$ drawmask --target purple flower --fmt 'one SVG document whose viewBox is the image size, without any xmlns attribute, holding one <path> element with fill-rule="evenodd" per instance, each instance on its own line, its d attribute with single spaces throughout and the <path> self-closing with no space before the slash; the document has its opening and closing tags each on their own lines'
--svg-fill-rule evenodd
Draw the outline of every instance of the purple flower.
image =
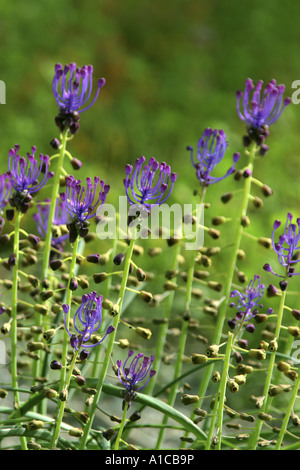
<svg viewBox="0 0 300 470">
<path fill-rule="evenodd" d="M 230 175 L 235 171 L 235 165 L 240 156 L 237 152 L 233 156 L 233 165 L 230 167 L 225 175 L 221 177 L 213 177 L 210 173 L 214 170 L 218 163 L 222 161 L 228 145 L 226 138 L 225 132 L 221 130 L 206 128 L 201 138 L 199 139 L 197 147 L 197 159 L 195 162 L 193 155 L 193 148 L 188 145 L 187 150 L 191 151 L 191 160 L 193 165 L 196 170 L 197 177 L 202 185 L 205 186 L 218 182 Z"/>
<path fill-rule="evenodd" d="M 97 206 L 104 203 L 108 192 L 109 192 L 110 186 L 105 184 L 105 182 L 98 177 L 94 177 L 94 184 L 91 178 L 86 178 L 86 187 L 81 185 L 81 180 L 77 180 L 72 176 L 68 176 L 66 179 L 67 188 L 66 192 L 61 194 L 60 196 L 65 205 L 65 208 L 72 218 L 72 222 L 68 226 L 70 234 L 70 241 L 75 241 L 78 235 L 85 237 L 88 232 L 88 220 L 95 216 L 94 211 Z M 97 189 L 100 183 L 100 190 Z"/>
<path fill-rule="evenodd" d="M 260 276 L 255 275 L 253 280 L 250 281 L 247 288 L 246 287 L 245 292 L 240 292 L 239 290 L 235 290 L 231 292 L 230 297 L 233 298 L 237 297 L 237 301 L 229 303 L 231 308 L 235 307 L 239 311 L 236 315 L 235 320 L 229 320 L 228 325 L 234 328 L 237 322 L 243 321 L 248 321 L 254 317 L 258 310 L 257 309 L 258 307 L 262 308 L 260 301 L 264 293 L 265 286 L 260 281 Z M 253 325 L 251 324 L 247 330 L 253 332 Z"/>
<path fill-rule="evenodd" d="M 69 128 L 71 133 L 74 134 L 79 130 L 79 118 L 78 113 L 84 112 L 92 106 L 98 97 L 100 90 L 105 84 L 105 78 L 98 79 L 97 90 L 93 98 L 91 99 L 93 84 L 93 69 L 92 65 L 88 65 L 78 68 L 75 63 L 72 63 L 63 67 L 60 63 L 55 65 L 55 72 L 52 84 L 53 93 L 60 110 L 58 115 L 55 120 L 58 127 L 63 131 L 66 127 Z"/>
<path fill-rule="evenodd" d="M 33 218 L 36 223 L 38 232 L 41 237 L 45 238 L 47 231 L 49 215 L 50 208 L 50 204 L 51 200 L 48 198 L 44 200 L 44 204 L 37 204 L 38 212 L 33 215 Z M 67 224 L 69 220 L 69 215 L 67 211 L 66 212 L 65 202 L 58 198 L 57 200 L 54 218 L 52 226 L 68 225 Z M 68 234 L 64 234 L 57 237 L 52 237 L 52 244 L 57 247 L 62 243 L 68 238 Z"/>
<path fill-rule="evenodd" d="M 284 232 L 283 234 L 279 235 L 277 243 L 275 240 L 275 233 L 277 229 L 281 226 L 281 222 L 279 220 L 275 220 L 271 239 L 272 239 L 272 246 L 278 257 L 278 260 L 281 265 L 286 268 L 286 272 L 289 277 L 300 274 L 295 272 L 295 268 L 294 265 L 300 261 L 298 258 L 298 253 L 297 252 L 300 248 L 299 242 L 300 238 L 300 218 L 297 218 L 296 224 L 292 223 L 293 215 L 288 212 Z M 279 277 L 286 277 L 277 274 L 274 272 L 269 264 L 265 264 L 263 269 Z"/>
<path fill-rule="evenodd" d="M 128 401 L 129 406 L 134 399 L 136 395 L 136 391 L 142 389 L 148 384 L 150 380 L 156 373 L 155 369 L 150 369 L 154 361 L 154 357 L 153 354 L 150 358 L 141 353 L 139 353 L 132 358 L 134 354 L 134 350 L 129 350 L 127 358 L 123 365 L 121 360 L 117 360 L 118 373 L 118 377 L 121 383 L 125 386 L 126 390 L 124 397 L 124 401 Z M 129 363 L 130 358 L 131 362 Z"/>
<path fill-rule="evenodd" d="M 114 327 L 110 326 L 108 327 L 104 336 L 96 343 L 90 345 L 86 344 L 90 339 L 92 335 L 98 331 L 102 324 L 102 303 L 103 297 L 94 291 L 83 295 L 81 304 L 75 314 L 73 321 L 73 326 L 76 332 L 74 334 L 69 331 L 66 320 L 69 309 L 69 305 L 64 305 L 63 308 L 65 314 L 65 327 L 70 339 L 71 346 L 77 350 L 79 350 L 82 345 L 86 348 L 94 347 L 103 342 L 107 335 L 111 334 L 114 330 Z"/>
<path fill-rule="evenodd" d="M 151 210 L 151 206 L 161 204 L 167 200 L 171 193 L 175 182 L 177 178 L 177 174 L 171 172 L 171 167 L 164 162 L 159 164 L 153 157 L 150 158 L 148 163 L 144 165 L 146 157 L 142 156 L 136 160 L 134 170 L 132 165 L 127 164 L 125 168 L 126 177 L 124 180 L 124 184 L 128 200 L 130 205 L 137 204 L 143 205 L 147 210 Z"/>
<path fill-rule="evenodd" d="M 275 80 L 271 80 L 262 91 L 263 81 L 259 80 L 255 88 L 252 80 L 248 78 L 246 81 L 244 94 L 241 90 L 237 92 L 237 109 L 239 117 L 250 127 L 257 129 L 265 125 L 269 126 L 278 120 L 286 106 L 291 103 L 291 98 L 282 98 L 286 87 L 283 85 L 277 85 Z M 240 103 L 242 96 L 243 98 L 242 104 L 243 114 L 240 110 Z"/>
<path fill-rule="evenodd" d="M 19 149 L 19 145 L 15 145 L 15 147 L 9 151 L 9 161 L 8 166 L 12 181 L 12 185 L 15 192 L 9 201 L 12 207 L 15 207 L 22 212 L 26 212 L 29 208 L 29 204 L 32 198 L 32 194 L 37 192 L 44 187 L 49 178 L 53 177 L 53 172 L 48 171 L 49 163 L 49 156 L 40 154 L 40 162 L 39 165 L 35 157 L 36 149 L 35 145 L 31 148 L 32 152 L 27 154 L 27 158 L 26 159 L 18 154 Z"/>
</svg>

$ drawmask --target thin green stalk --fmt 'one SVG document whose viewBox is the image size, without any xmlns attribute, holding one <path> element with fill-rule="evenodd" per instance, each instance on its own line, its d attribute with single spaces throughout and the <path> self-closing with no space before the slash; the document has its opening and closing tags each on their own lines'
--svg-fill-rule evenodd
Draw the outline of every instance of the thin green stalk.
<svg viewBox="0 0 300 470">
<path fill-rule="evenodd" d="M 16 215 L 14 234 L 14 238 L 13 251 L 15 258 L 15 263 L 13 267 L 12 281 L 11 318 L 12 319 L 11 326 L 11 369 L 12 383 L 14 403 L 14 407 L 18 409 L 20 408 L 20 398 L 18 388 L 17 356 L 17 310 L 18 282 L 19 256 L 19 240 L 20 226 L 21 212 L 17 210 Z M 25 437 L 20 436 L 21 447 L 23 451 L 27 449 L 26 441 Z"/>
<path fill-rule="evenodd" d="M 128 247 L 125 258 L 124 263 L 124 270 L 120 289 L 119 296 L 117 303 L 119 308 L 117 315 L 114 317 L 112 325 L 115 329 L 109 336 L 108 343 L 105 356 L 103 362 L 102 367 L 96 388 L 97 392 L 92 403 L 90 407 L 90 418 L 88 422 L 85 426 L 84 433 L 81 439 L 80 443 L 79 450 L 84 450 L 90 430 L 92 426 L 98 403 L 100 399 L 104 382 L 108 369 L 111 358 L 119 321 L 120 317 L 122 313 L 122 307 L 126 289 L 130 266 L 132 256 L 135 242 L 136 241 L 132 238 Z"/>
<path fill-rule="evenodd" d="M 275 363 L 276 350 L 270 354 L 270 358 L 267 373 L 266 379 L 263 392 L 264 399 L 262 407 L 260 412 L 267 412 L 270 404 L 271 398 L 268 393 L 271 383 L 272 376 Z M 274 338 L 276 339 L 279 337 L 282 320 L 286 295 L 286 290 L 282 292 L 277 319 L 276 325 L 274 333 Z M 256 449 L 260 433 L 262 427 L 263 421 L 257 419 L 256 425 L 252 434 L 249 444 L 249 449 L 254 450 Z"/>
<path fill-rule="evenodd" d="M 237 256 L 241 241 L 243 230 L 241 223 L 242 218 L 246 216 L 247 213 L 248 203 L 251 187 L 251 178 L 246 178 L 243 193 L 243 197 L 238 218 L 238 224 L 233 245 L 232 254 L 228 266 L 228 270 L 224 286 L 224 300 L 221 304 L 214 331 L 214 336 L 212 342 L 214 344 L 219 344 L 220 342 L 229 302 L 233 279 L 234 275 Z M 202 397 L 206 395 L 206 391 L 209 384 L 214 365 L 210 364 L 207 368 L 201 381 L 198 395 Z M 247 168 L 253 173 L 254 160 L 257 149 L 256 144 L 253 143 L 250 149 L 249 160 Z M 198 402 L 197 406 L 201 406 Z"/>
<path fill-rule="evenodd" d="M 114 450 L 119 450 L 119 446 L 120 440 L 122 435 L 126 420 L 126 415 L 128 408 L 128 403 L 126 400 L 124 403 L 123 415 L 122 416 L 122 421 L 121 421 L 117 437 L 115 443 Z"/>
<path fill-rule="evenodd" d="M 288 423 L 298 394 L 298 391 L 300 383 L 300 374 L 298 369 L 298 376 L 295 382 L 292 394 L 291 395 L 290 400 L 286 409 L 286 411 L 278 437 L 276 440 L 275 450 L 280 450 L 284 436 L 286 432 Z"/>
<path fill-rule="evenodd" d="M 60 431 L 62 424 L 63 417 L 66 404 L 66 399 L 60 401 L 60 405 L 55 427 L 50 446 L 50 449 L 54 449 L 56 445 L 59 438 Z M 73 371 L 76 361 L 78 355 L 78 351 L 76 351 L 73 355 L 72 360 L 70 364 L 68 373 L 66 379 L 62 388 L 68 392 L 69 387 L 72 376 Z"/>
<path fill-rule="evenodd" d="M 215 447 L 216 451 L 221 449 L 222 432 L 223 424 L 223 414 L 224 406 L 226 395 L 226 388 L 228 380 L 228 371 L 230 363 L 230 358 L 232 350 L 233 338 L 233 334 L 229 331 L 225 354 L 224 361 L 223 369 L 216 401 L 217 410 L 217 414 L 213 416 L 208 437 L 206 444 L 206 450 L 209 450 L 211 445 L 212 440 L 212 436 L 215 428 L 215 420 L 217 420 L 216 426 L 217 432 L 217 442 Z"/>
</svg>

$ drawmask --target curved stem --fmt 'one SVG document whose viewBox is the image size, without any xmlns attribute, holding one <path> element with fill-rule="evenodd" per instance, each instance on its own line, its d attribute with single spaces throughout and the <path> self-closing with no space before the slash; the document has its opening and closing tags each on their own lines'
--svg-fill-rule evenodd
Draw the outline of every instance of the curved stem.
<svg viewBox="0 0 300 470">
<path fill-rule="evenodd" d="M 107 373 L 115 339 L 120 316 L 122 312 L 122 308 L 129 272 L 130 264 L 133 252 L 135 241 L 134 239 L 131 239 L 130 243 L 127 250 L 126 255 L 124 262 L 124 270 L 119 294 L 118 303 L 119 310 L 117 315 L 114 318 L 112 326 L 116 329 L 109 335 L 109 338 L 107 348 L 99 378 L 96 389 L 98 390 L 91 405 L 90 410 L 90 418 L 88 422 L 85 426 L 84 433 L 81 439 L 79 450 L 85 449 L 86 442 L 91 428 L 99 400 L 101 395 L 104 382 Z"/>
<path fill-rule="evenodd" d="M 16 215 L 14 234 L 14 238 L 13 251 L 15 258 L 15 263 L 13 267 L 12 283 L 11 314 L 11 369 L 12 383 L 14 403 L 14 407 L 19 410 L 20 406 L 20 398 L 18 388 L 17 355 L 17 309 L 18 281 L 19 257 L 19 241 L 20 225 L 21 213 L 17 210 Z M 26 441 L 26 437 L 20 437 L 21 447 L 23 451 L 27 449 Z"/>
<path fill-rule="evenodd" d="M 123 411 L 122 420 L 119 429 L 117 437 L 115 443 L 114 450 L 118 450 L 120 441 L 122 435 L 126 420 L 126 415 L 128 408 L 128 402 L 124 402 L 124 407 Z"/>
<path fill-rule="evenodd" d="M 276 443 L 275 450 L 280 450 L 282 443 L 287 427 L 297 396 L 300 383 L 300 374 L 298 370 L 298 376 L 295 382 L 292 394 L 289 401 L 283 421 Z"/>
</svg>

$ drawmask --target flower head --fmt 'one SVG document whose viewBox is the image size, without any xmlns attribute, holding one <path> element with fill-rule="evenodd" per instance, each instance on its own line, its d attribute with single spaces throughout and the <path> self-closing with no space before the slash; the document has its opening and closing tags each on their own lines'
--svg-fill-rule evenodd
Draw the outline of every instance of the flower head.
<svg viewBox="0 0 300 470">
<path fill-rule="evenodd" d="M 79 127 L 79 118 L 78 113 L 85 111 L 93 105 L 97 98 L 101 89 L 105 84 L 105 79 L 101 78 L 98 80 L 97 89 L 93 99 L 91 99 L 93 80 L 93 69 L 92 65 L 86 65 L 80 68 L 79 69 L 75 63 L 72 63 L 63 67 L 60 63 L 55 65 L 55 72 L 52 84 L 53 94 L 60 109 L 60 113 L 56 118 L 56 123 L 62 132 L 67 126 L 74 135 L 77 132 Z"/>
<path fill-rule="evenodd" d="M 65 208 L 72 218 L 72 222 L 68 226 L 71 236 L 70 241 L 76 239 L 78 235 L 82 236 L 86 236 L 88 232 L 87 225 L 88 227 L 88 220 L 94 216 L 94 211 L 97 206 L 104 203 L 108 192 L 109 192 L 110 186 L 105 184 L 105 182 L 98 177 L 94 177 L 94 183 L 91 178 L 86 178 L 86 186 L 81 185 L 81 180 L 77 180 L 72 176 L 68 176 L 66 179 L 67 188 L 66 192 L 60 195 L 62 200 L 65 204 Z M 98 188 L 100 183 L 100 191 Z"/>
<path fill-rule="evenodd" d="M 103 342 L 107 335 L 111 334 L 114 330 L 114 327 L 110 326 L 108 327 L 104 336 L 98 342 L 91 344 L 85 344 L 90 340 L 92 335 L 98 331 L 102 324 L 102 303 L 103 297 L 94 291 L 83 295 L 81 303 L 75 314 L 73 321 L 73 326 L 76 332 L 74 334 L 69 331 L 66 320 L 69 309 L 69 305 L 64 305 L 63 308 L 65 314 L 65 327 L 70 339 L 71 346 L 78 350 L 84 345 L 85 348 L 93 347 Z"/>
<path fill-rule="evenodd" d="M 236 315 L 235 320 L 230 320 L 228 325 L 235 326 L 236 320 L 246 322 L 253 318 L 258 311 L 257 309 L 263 306 L 260 302 L 262 297 L 264 293 L 265 286 L 260 282 L 260 276 L 255 275 L 253 280 L 250 281 L 247 288 L 246 287 L 245 292 L 241 292 L 237 290 L 232 291 L 230 295 L 231 298 L 237 298 L 237 302 L 231 302 L 229 307 L 233 308 L 235 307 L 238 311 Z M 251 323 L 251 328 L 247 331 L 254 331 L 253 325 Z"/>
<path fill-rule="evenodd" d="M 171 167 L 164 162 L 159 164 L 153 157 L 149 159 L 149 162 L 144 165 L 146 157 L 142 156 L 136 160 L 134 170 L 132 165 L 127 164 L 125 168 L 126 176 L 124 182 L 127 198 L 130 204 L 139 204 L 144 206 L 150 211 L 151 206 L 161 204 L 167 200 L 171 193 L 175 182 L 177 178 L 177 174 L 171 172 Z"/>
<path fill-rule="evenodd" d="M 293 217 L 292 213 L 288 213 L 284 231 L 284 233 L 278 236 L 278 241 L 275 241 L 275 234 L 277 229 L 281 226 L 281 222 L 279 220 L 275 220 L 273 227 L 272 238 L 272 246 L 278 257 L 278 260 L 281 265 L 286 268 L 286 272 L 289 277 L 300 274 L 295 272 L 295 264 L 299 262 L 300 260 L 298 257 L 298 251 L 300 248 L 299 239 L 300 241 L 300 218 L 297 218 L 296 224 L 292 223 Z M 265 264 L 264 267 L 265 270 L 280 277 L 284 277 L 286 276 L 279 275 L 274 272 L 269 264 Z"/>
<path fill-rule="evenodd" d="M 150 369 L 154 361 L 154 357 L 153 354 L 150 358 L 141 353 L 139 353 L 133 357 L 134 353 L 134 350 L 129 350 L 127 359 L 125 360 L 123 365 L 121 360 L 117 360 L 118 373 L 118 377 L 121 383 L 125 386 L 126 390 L 124 397 L 124 401 L 126 401 L 130 404 L 134 399 L 136 395 L 136 391 L 142 389 L 148 384 L 150 380 L 156 373 L 155 369 Z M 131 358 L 131 362 L 129 362 Z"/>
<path fill-rule="evenodd" d="M 9 201 L 12 207 L 15 207 L 22 212 L 26 212 L 29 208 L 29 204 L 32 198 L 32 194 L 37 192 L 44 187 L 49 178 L 53 177 L 53 172 L 48 171 L 49 163 L 49 156 L 47 155 L 40 154 L 40 164 L 35 157 L 36 147 L 32 146 L 31 153 L 27 153 L 27 159 L 19 155 L 19 145 L 15 145 L 15 147 L 9 151 L 9 161 L 8 166 L 12 181 L 12 185 L 15 192 Z"/>
<path fill-rule="evenodd" d="M 41 237 L 45 238 L 47 231 L 49 215 L 50 207 L 50 198 L 46 198 L 43 204 L 39 203 L 37 207 L 38 212 L 33 215 L 33 218 L 36 223 L 38 232 Z M 57 200 L 53 222 L 53 226 L 58 226 L 67 225 L 69 219 L 69 215 L 66 209 L 65 205 L 65 201 L 58 198 Z M 56 247 L 60 245 L 68 238 L 68 234 L 63 234 L 56 237 L 52 237 L 52 244 Z"/>
<path fill-rule="evenodd" d="M 240 155 L 236 152 L 233 156 L 233 165 L 230 167 L 225 175 L 221 177 L 215 177 L 210 174 L 215 168 L 219 162 L 223 160 L 228 144 L 226 138 L 225 131 L 221 130 L 206 128 L 201 138 L 199 139 L 197 147 L 197 159 L 195 162 L 193 155 L 193 148 L 188 145 L 187 150 L 191 151 L 191 160 L 196 172 L 198 179 L 203 186 L 207 186 L 211 184 L 216 183 L 227 177 L 235 171 L 235 165 L 238 160 Z"/>
</svg>

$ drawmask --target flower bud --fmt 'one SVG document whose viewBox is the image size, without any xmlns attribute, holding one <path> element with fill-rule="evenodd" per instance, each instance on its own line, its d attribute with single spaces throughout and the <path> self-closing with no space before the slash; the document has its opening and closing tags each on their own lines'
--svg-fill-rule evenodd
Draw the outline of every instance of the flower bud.
<svg viewBox="0 0 300 470">
<path fill-rule="evenodd" d="M 28 441 L 27 444 L 28 451 L 29 450 L 39 450 L 41 449 L 41 445 L 36 442 L 32 441 Z"/>
<path fill-rule="evenodd" d="M 3 399 L 7 397 L 8 393 L 8 391 L 4 389 L 0 389 L 0 399 Z"/>
<path fill-rule="evenodd" d="M 39 350 L 43 350 L 45 346 L 44 343 L 40 342 L 30 342 L 27 344 L 27 348 L 29 352 L 31 352 Z"/>
<path fill-rule="evenodd" d="M 181 401 L 183 405 L 188 405 L 196 403 L 199 401 L 199 396 L 197 395 L 191 395 L 185 394 L 181 396 Z"/>
<path fill-rule="evenodd" d="M 74 428 L 76 427 L 69 429 L 68 434 L 73 437 L 78 437 L 78 438 L 82 436 L 84 431 L 83 430 L 82 428 Z"/>
<path fill-rule="evenodd" d="M 89 415 L 87 413 L 83 412 L 75 412 L 75 416 L 82 422 L 86 425 L 89 420 Z"/>
<path fill-rule="evenodd" d="M 274 397 L 272 396 L 276 396 L 278 395 L 283 391 L 280 385 L 276 386 L 278 385 L 271 385 L 268 391 L 269 396 Z"/>
<path fill-rule="evenodd" d="M 284 375 L 293 381 L 297 381 L 296 380 L 298 376 L 298 373 L 296 371 L 292 370 L 289 370 L 284 372 Z"/>
<path fill-rule="evenodd" d="M 97 284 L 102 282 L 106 280 L 108 276 L 106 272 L 101 272 L 103 273 L 95 273 L 93 276 L 94 282 Z"/>
<path fill-rule="evenodd" d="M 142 282 L 146 280 L 146 273 L 140 268 L 139 267 L 136 271 L 136 275 L 139 282 Z"/>
<path fill-rule="evenodd" d="M 250 349 L 249 352 L 250 356 L 254 358 L 255 359 L 260 360 L 264 360 L 266 357 L 266 352 L 262 349 Z"/>
<path fill-rule="evenodd" d="M 56 329 L 52 328 L 48 330 L 46 330 L 43 334 L 43 338 L 47 341 L 48 341 L 53 338 L 56 332 Z"/>
<path fill-rule="evenodd" d="M 271 341 L 270 342 L 268 348 L 268 350 L 272 352 L 276 352 L 278 348 L 278 344 L 276 340 L 275 339 Z"/>
<path fill-rule="evenodd" d="M 140 293 L 140 297 L 147 303 L 148 303 L 153 299 L 153 295 L 149 292 L 142 290 Z"/>
<path fill-rule="evenodd" d="M 245 421 L 253 423 L 254 421 L 255 423 L 255 417 L 251 415 L 249 415 L 245 413 L 242 413 L 239 415 L 240 419 L 241 419 Z"/>
<path fill-rule="evenodd" d="M 234 393 L 238 392 L 239 390 L 239 386 L 237 382 L 235 380 L 229 379 L 227 382 L 228 387 L 231 392 Z"/>
<path fill-rule="evenodd" d="M 219 382 L 221 380 L 221 376 L 219 372 L 220 371 L 215 371 L 212 375 L 212 381 L 215 382 Z"/>
<path fill-rule="evenodd" d="M 300 328 L 296 326 L 289 326 L 288 329 L 288 333 L 292 335 L 294 337 L 299 337 L 300 335 Z"/>
<path fill-rule="evenodd" d="M 207 357 L 215 358 L 218 357 L 219 346 L 217 345 L 211 345 L 207 348 L 206 353 Z"/>
<path fill-rule="evenodd" d="M 272 245 L 272 240 L 269 238 L 260 237 L 259 239 L 258 237 L 258 243 L 262 246 L 266 248 L 270 248 Z"/>
<path fill-rule="evenodd" d="M 49 388 L 47 389 L 45 389 L 44 392 L 45 397 L 51 399 L 56 398 L 58 395 L 57 391 L 53 389 Z"/>
<path fill-rule="evenodd" d="M 273 418 L 271 414 L 263 413 L 265 412 L 261 412 L 258 414 L 258 418 L 263 421 L 271 421 Z"/>
<path fill-rule="evenodd" d="M 68 390 L 66 389 L 64 389 L 60 392 L 59 397 L 60 401 L 64 402 L 67 401 L 68 397 Z"/>
<path fill-rule="evenodd" d="M 76 381 L 77 385 L 81 386 L 85 385 L 86 381 L 86 380 L 83 376 L 79 375 L 78 374 L 75 378 L 75 383 Z"/>
<path fill-rule="evenodd" d="M 151 330 L 147 328 L 138 327 L 135 329 L 135 333 L 142 337 L 142 338 L 147 339 L 147 340 L 151 338 L 152 334 Z"/>
<path fill-rule="evenodd" d="M 26 429 L 29 431 L 34 431 L 38 429 L 40 429 L 44 427 L 44 425 L 43 421 L 39 420 L 32 420 L 26 424 Z"/>
<path fill-rule="evenodd" d="M 246 376 L 242 374 L 234 376 L 234 381 L 239 385 L 244 385 L 246 382 Z"/>
<path fill-rule="evenodd" d="M 218 226 L 223 224 L 226 223 L 226 218 L 223 216 L 217 216 L 212 218 L 212 223 L 214 226 Z"/>
<path fill-rule="evenodd" d="M 277 369 L 282 372 L 286 372 L 290 370 L 291 366 L 287 362 L 281 361 L 279 361 L 277 365 Z"/>
<path fill-rule="evenodd" d="M 226 204 L 227 203 L 233 198 L 233 193 L 229 192 L 224 194 L 221 196 L 221 199 L 222 203 Z"/>
</svg>

